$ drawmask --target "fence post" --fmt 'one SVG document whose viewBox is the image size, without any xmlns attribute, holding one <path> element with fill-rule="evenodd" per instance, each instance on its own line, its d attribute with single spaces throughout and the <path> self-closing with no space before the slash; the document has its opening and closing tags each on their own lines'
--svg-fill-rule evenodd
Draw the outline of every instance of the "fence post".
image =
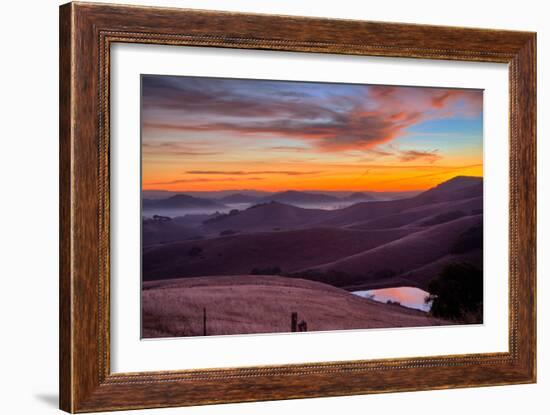
<svg viewBox="0 0 550 415">
<path fill-rule="evenodd" d="M 297 312 L 292 312 L 291 315 L 291 332 L 296 332 L 297 330 L 297 321 L 298 319 Z"/>
</svg>

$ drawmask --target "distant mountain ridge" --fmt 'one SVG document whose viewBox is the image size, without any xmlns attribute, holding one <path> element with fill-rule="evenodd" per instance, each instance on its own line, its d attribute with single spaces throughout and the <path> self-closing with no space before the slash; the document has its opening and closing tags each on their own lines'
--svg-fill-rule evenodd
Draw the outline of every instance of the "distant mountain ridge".
<svg viewBox="0 0 550 415">
<path fill-rule="evenodd" d="M 238 204 L 253 203 L 257 203 L 261 198 L 252 195 L 240 193 L 237 193 L 229 195 L 223 197 L 219 199 L 220 202 L 230 204 Z"/>
<path fill-rule="evenodd" d="M 281 192 L 261 198 L 260 201 L 265 202 L 270 202 L 272 201 L 281 203 L 294 204 L 312 204 L 333 203 L 341 201 L 339 198 L 320 193 L 305 192 L 301 191 L 290 190 Z"/>
<path fill-rule="evenodd" d="M 437 189 L 445 191 L 449 191 L 467 187 L 482 184 L 484 178 L 475 176 L 457 176 L 452 178 L 437 185 L 431 189 Z"/>
<path fill-rule="evenodd" d="M 163 208 L 167 209 L 184 208 L 225 208 L 227 207 L 223 204 L 214 200 L 195 197 L 184 194 L 178 194 L 165 199 L 142 199 L 142 206 L 144 209 L 151 208 Z"/>
<path fill-rule="evenodd" d="M 250 207 L 196 218 L 180 224 L 181 230 L 170 233 L 163 229 L 170 226 L 164 221 L 149 221 L 145 227 L 152 244 L 144 251 L 143 280 L 215 275 L 238 275 L 251 272 L 256 268 L 289 276 L 324 282 L 350 290 L 405 286 L 426 288 L 431 280 L 448 264 L 464 261 L 482 269 L 483 205 L 483 178 L 458 176 L 417 195 L 405 199 L 360 201 L 344 208 L 325 209 L 301 207 L 278 201 L 260 202 Z M 289 191 L 277 194 L 284 200 L 316 201 L 327 200 L 312 192 Z M 347 197 L 362 198 L 361 191 Z"/>
<path fill-rule="evenodd" d="M 463 176 L 457 176 L 438 185 L 416 196 L 416 199 L 431 203 L 435 202 L 455 200 L 481 196 L 483 195 L 483 177 Z"/>
<path fill-rule="evenodd" d="M 204 221 L 204 229 L 211 231 L 233 230 L 246 231 L 269 231 L 280 228 L 285 229 L 305 226 L 310 223 L 326 217 L 329 211 L 318 209 L 306 209 L 283 203 L 273 201 L 255 205 L 235 214 L 228 214 L 219 217 L 214 220 Z"/>
<path fill-rule="evenodd" d="M 224 197 L 236 194 L 241 194 L 249 196 L 253 196 L 259 198 L 264 196 L 268 196 L 271 192 L 249 189 L 230 189 L 226 190 L 201 191 L 185 190 L 178 191 L 162 190 L 142 190 L 142 197 L 145 199 L 156 199 L 167 198 L 179 194 L 186 194 L 193 197 L 218 200 Z"/>
<path fill-rule="evenodd" d="M 397 215 L 404 211 L 435 203 L 451 202 L 455 200 L 480 198 L 482 194 L 482 178 L 459 177 L 458 180 L 452 179 L 409 199 L 401 199 L 386 201 L 375 201 L 359 202 L 345 208 L 332 210 L 311 209 L 295 206 L 287 200 L 291 199 L 297 204 L 296 200 L 317 200 L 318 204 L 327 199 L 314 197 L 309 199 L 310 194 L 290 191 L 281 193 L 279 198 L 288 202 L 274 201 L 262 203 L 241 211 L 236 215 L 227 215 L 219 218 L 211 228 L 219 229 L 250 230 L 297 227 L 309 226 L 314 224 L 320 226 L 350 226 L 386 216 Z M 422 214 L 411 215 L 416 219 L 423 218 Z M 474 207 L 478 208 L 478 204 Z"/>
<path fill-rule="evenodd" d="M 288 190 L 279 192 L 271 193 L 263 191 L 247 190 L 200 192 L 196 191 L 180 192 L 176 193 L 171 191 L 155 190 L 145 190 L 142 194 L 142 200 L 145 200 L 144 205 L 149 206 L 162 207 L 164 203 L 156 204 L 155 201 L 172 199 L 175 196 L 181 197 L 186 196 L 192 197 L 196 199 L 209 200 L 224 204 L 253 204 L 273 201 L 301 206 L 320 204 L 355 203 L 359 202 L 383 200 L 393 200 L 413 197 L 420 192 L 374 192 L 358 191 L 354 192 L 336 191 L 319 191 L 315 190 L 307 191 Z M 175 202 L 167 202 L 168 204 L 177 205 Z"/>
</svg>

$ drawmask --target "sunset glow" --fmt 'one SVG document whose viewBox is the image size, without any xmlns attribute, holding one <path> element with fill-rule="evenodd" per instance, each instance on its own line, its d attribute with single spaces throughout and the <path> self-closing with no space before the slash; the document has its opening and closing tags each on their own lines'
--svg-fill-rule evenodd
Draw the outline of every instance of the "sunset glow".
<svg viewBox="0 0 550 415">
<path fill-rule="evenodd" d="M 483 91 L 476 90 L 295 82 L 144 75 L 142 79 L 142 190 L 200 191 L 251 189 L 268 191 L 297 190 L 386 191 L 423 190 L 456 176 L 482 176 L 482 115 Z"/>
</svg>

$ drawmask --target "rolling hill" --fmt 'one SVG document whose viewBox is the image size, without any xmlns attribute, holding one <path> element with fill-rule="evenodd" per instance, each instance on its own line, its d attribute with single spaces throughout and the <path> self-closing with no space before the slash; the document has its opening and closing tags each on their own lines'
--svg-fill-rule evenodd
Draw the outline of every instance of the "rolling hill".
<svg viewBox="0 0 550 415">
<path fill-rule="evenodd" d="M 267 269 L 279 268 L 282 273 L 290 272 L 346 257 L 404 237 L 414 231 L 410 229 L 401 229 L 378 231 L 365 231 L 331 228 L 312 228 L 300 230 L 241 234 L 199 240 L 169 243 L 143 249 L 143 280 L 231 274 L 246 274 L 257 268 L 259 273 Z"/>
<path fill-rule="evenodd" d="M 349 224 L 346 226 L 355 229 L 382 229 L 406 226 L 426 226 L 430 220 L 435 221 L 442 215 L 446 215 L 452 212 L 462 212 L 462 217 L 474 213 L 479 213 L 483 207 L 483 199 L 481 196 L 468 199 L 455 201 L 434 203 L 426 204 L 401 210 L 397 213 L 378 216 L 374 218 Z"/>
<path fill-rule="evenodd" d="M 261 198 L 251 195 L 240 193 L 230 194 L 219 199 L 220 202 L 224 204 L 248 204 L 246 203 L 252 204 L 257 203 Z"/>
<path fill-rule="evenodd" d="M 380 303 L 351 294 L 341 289 L 317 282 L 273 276 L 234 275 L 178 279 L 144 283 L 142 293 L 142 337 L 163 337 L 200 336 L 206 331 L 206 335 L 218 335 L 291 332 L 291 313 L 296 312 L 299 320 L 307 322 L 307 331 L 314 331 L 447 325 L 452 324 L 444 320 L 436 319 L 423 312 L 405 308 L 400 306 Z M 206 315 L 206 326 L 202 317 Z"/>
<path fill-rule="evenodd" d="M 315 205 L 329 203 L 336 203 L 341 201 L 341 199 L 336 197 L 320 193 L 305 192 L 290 190 L 277 193 L 262 198 L 260 202 L 276 202 L 293 205 Z"/>
<path fill-rule="evenodd" d="M 168 209 L 185 209 L 208 208 L 226 208 L 226 206 L 219 202 L 210 199 L 194 197 L 184 194 L 179 194 L 163 199 L 142 199 L 142 205 L 143 209 L 153 208 Z"/>
<path fill-rule="evenodd" d="M 250 232 L 268 231 L 286 229 L 291 229 L 299 227 L 303 228 L 329 215 L 329 211 L 318 209 L 306 209 L 276 202 L 269 202 L 256 205 L 232 215 L 225 215 L 210 221 L 206 221 L 203 226 L 205 233 L 218 232 L 225 230 L 243 231 Z"/>
<path fill-rule="evenodd" d="M 185 240 L 197 237 L 199 234 L 195 229 L 183 223 L 173 220 L 146 219 L 142 221 L 142 246 L 145 247 L 155 244 Z"/>
<path fill-rule="evenodd" d="M 423 288 L 449 263 L 465 261 L 482 268 L 482 245 L 483 182 L 479 177 L 457 177 L 413 197 L 400 200 L 360 202 L 346 208 L 332 210 L 310 209 L 274 201 L 258 204 L 244 210 L 206 216 L 200 225 L 197 220 L 175 220 L 173 230 L 165 223 L 144 225 L 143 270 L 144 280 L 221 275 L 242 275 L 252 273 L 271 273 L 319 281 L 352 290 L 403 286 L 407 285 Z M 285 197 L 296 196 L 295 192 L 282 192 Z"/>
<path fill-rule="evenodd" d="M 480 225 L 482 221 L 482 215 L 471 215 L 441 224 L 431 226 L 405 236 L 401 238 L 354 255 L 334 261 L 328 261 L 315 267 L 294 272 L 293 275 L 304 278 L 308 277 L 332 282 L 338 277 L 339 286 L 343 286 L 349 289 L 367 289 L 383 287 L 385 280 L 390 287 L 396 283 L 391 278 L 398 277 L 401 282 L 406 277 L 412 285 L 425 289 L 427 281 L 423 278 L 414 278 L 414 271 L 440 260 L 444 257 L 453 253 L 455 245 L 464 231 Z M 475 246 L 473 250 L 479 249 Z"/>
<path fill-rule="evenodd" d="M 483 180 L 481 177 L 457 176 L 434 187 L 418 195 L 414 199 L 423 203 L 432 203 L 464 199 L 483 196 Z"/>
</svg>

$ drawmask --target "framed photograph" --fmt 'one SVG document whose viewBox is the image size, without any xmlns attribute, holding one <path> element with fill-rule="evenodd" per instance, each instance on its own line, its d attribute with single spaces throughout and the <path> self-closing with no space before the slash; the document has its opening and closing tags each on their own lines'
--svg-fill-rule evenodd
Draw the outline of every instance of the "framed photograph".
<svg viewBox="0 0 550 415">
<path fill-rule="evenodd" d="M 70 3 L 60 7 L 60 407 L 69 413 L 526 383 L 536 382 L 536 211 L 536 34 L 525 32 L 80 3 Z"/>
</svg>

